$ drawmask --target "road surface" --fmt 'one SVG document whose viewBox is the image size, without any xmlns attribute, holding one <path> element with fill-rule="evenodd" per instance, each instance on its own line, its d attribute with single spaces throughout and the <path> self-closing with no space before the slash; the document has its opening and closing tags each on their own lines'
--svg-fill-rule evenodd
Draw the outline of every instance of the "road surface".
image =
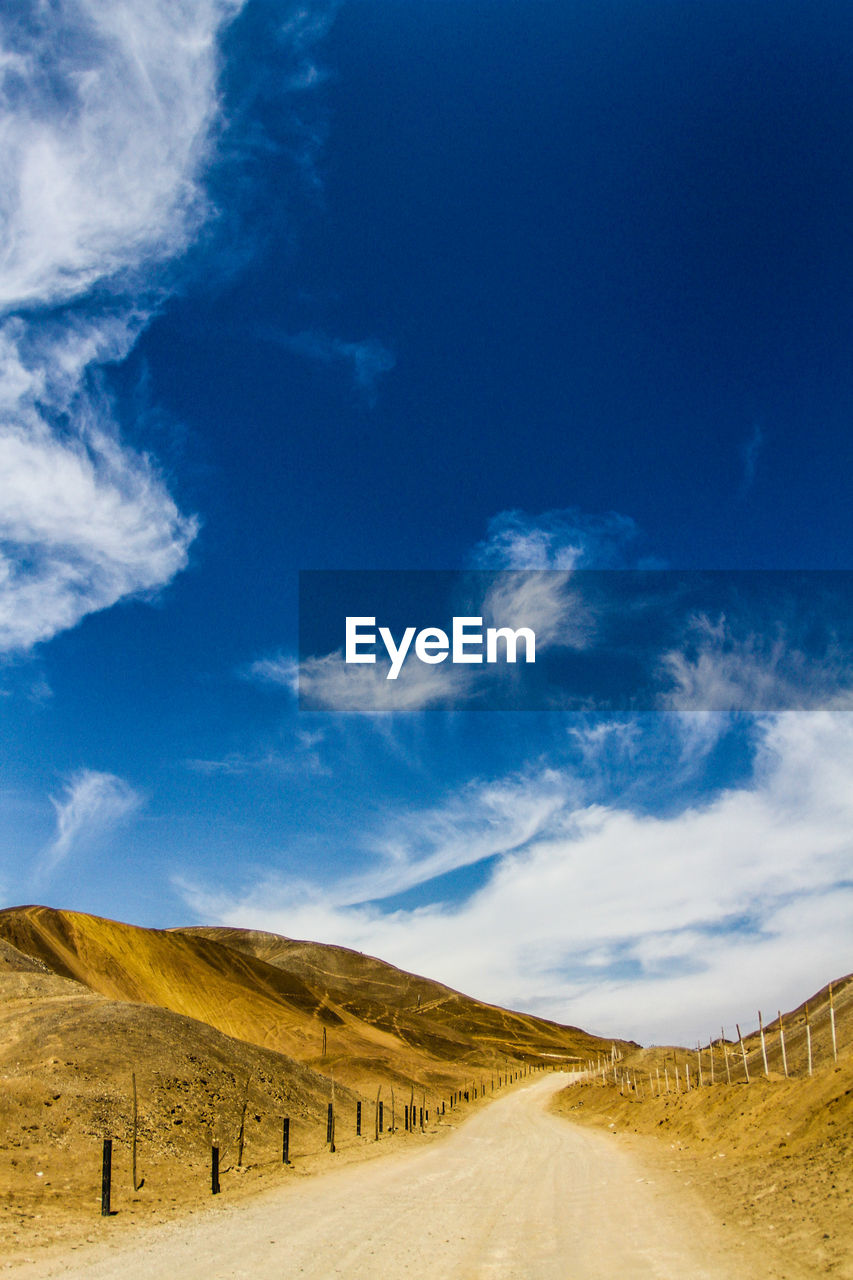
<svg viewBox="0 0 853 1280">
<path fill-rule="evenodd" d="M 275 1190 L 245 1204 L 218 1207 L 191 1220 L 156 1227 L 126 1246 L 103 1246 L 64 1262 L 36 1263 L 14 1273 L 74 1280 L 168 1280 L 332 1280 L 568 1280 L 739 1280 L 762 1274 L 701 1206 L 677 1185 L 656 1180 L 608 1134 L 576 1126 L 546 1110 L 551 1095 L 566 1084 L 566 1076 L 556 1074 L 511 1091 L 480 1110 L 445 1139 L 417 1149 L 346 1167 Z"/>
</svg>

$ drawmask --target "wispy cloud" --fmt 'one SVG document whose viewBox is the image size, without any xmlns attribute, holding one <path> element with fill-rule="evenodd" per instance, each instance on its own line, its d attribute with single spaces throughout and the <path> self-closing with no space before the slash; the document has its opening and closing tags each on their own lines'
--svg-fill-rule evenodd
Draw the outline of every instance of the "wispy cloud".
<svg viewBox="0 0 853 1280">
<path fill-rule="evenodd" d="M 43 855 L 40 867 L 41 874 L 49 874 L 74 850 L 105 834 L 137 809 L 141 803 L 141 797 L 127 782 L 115 775 L 88 769 L 82 769 L 69 777 L 61 797 L 50 799 L 56 813 L 56 836 Z"/>
<path fill-rule="evenodd" d="M 161 268 L 187 248 L 210 211 L 202 178 L 212 153 L 221 109 L 217 88 L 217 34 L 240 9 L 239 0 L 189 0 L 177 5 L 157 0 L 142 6 L 129 0 L 92 0 L 84 5 L 61 2 L 26 15 L 19 9 L 0 18 L 0 163 L 4 176 L 0 218 L 4 248 L 0 264 L 0 330 L 0 472 L 4 497 L 0 528 L 0 648 L 24 650 L 125 597 L 158 589 L 184 567 L 198 523 L 180 512 L 154 462 L 123 444 L 109 402 L 94 390 L 92 370 L 126 357 L 164 290 Z"/>
<path fill-rule="evenodd" d="M 594 516 L 569 507 L 532 516 L 517 510 L 503 511 L 489 521 L 486 537 L 474 547 L 470 558 L 473 566 L 480 569 L 528 571 L 502 574 L 488 593 L 483 612 L 501 625 L 530 626 L 535 630 L 539 650 L 556 645 L 574 648 L 586 648 L 595 635 L 595 616 L 590 607 L 570 585 L 575 570 L 635 567 L 640 543 L 639 531 L 633 519 L 613 512 Z"/>
<path fill-rule="evenodd" d="M 848 780 L 853 763 L 853 722 L 843 713 L 782 714 L 762 722 L 752 777 L 746 783 L 672 815 L 652 817 L 615 804 L 588 804 L 579 799 L 578 780 L 552 771 L 464 789 L 437 811 L 388 815 L 388 838 L 375 832 L 376 865 L 357 880 L 348 876 L 333 884 L 267 880 L 235 896 L 197 888 L 185 892 L 192 909 L 207 918 L 353 946 L 500 1003 L 537 1009 L 547 1016 L 645 1040 L 678 1038 L 688 1042 L 767 1003 L 777 1008 L 796 1002 L 848 964 L 853 901 L 850 867 L 853 806 Z M 487 883 L 461 904 L 442 903 L 407 910 L 383 908 L 374 897 L 458 865 L 467 857 L 494 860 Z M 510 800 L 487 821 L 489 790 Z"/>
<path fill-rule="evenodd" d="M 390 661 L 379 659 L 374 665 L 347 665 L 341 650 L 318 657 L 309 657 L 301 661 L 282 655 L 257 660 L 248 667 L 247 676 L 260 682 L 282 687 L 294 696 L 299 694 L 312 709 L 380 717 L 399 712 L 410 713 L 444 705 L 450 700 L 461 704 L 474 693 L 474 678 L 469 667 L 412 665 L 405 679 L 389 680 Z"/>
<path fill-rule="evenodd" d="M 350 368 L 357 387 L 369 395 L 373 394 L 380 377 L 395 367 L 396 357 L 388 347 L 377 339 L 369 338 L 357 341 L 346 341 L 318 331 L 306 331 L 291 335 L 278 333 L 265 335 L 292 353 L 326 364 L 342 364 Z"/>
<path fill-rule="evenodd" d="M 485 538 L 473 548 L 470 559 L 473 567 L 488 569 L 571 570 L 579 568 L 625 568 L 638 566 L 640 535 L 637 525 L 631 518 L 614 512 L 601 515 L 585 513 L 575 508 L 564 508 L 533 515 L 517 510 L 504 511 L 490 519 Z"/>
<path fill-rule="evenodd" d="M 665 686 L 660 705 L 667 710 L 710 713 L 746 712 L 756 715 L 783 708 L 810 709 L 852 707 L 850 654 L 841 647 L 832 633 L 822 641 L 813 635 L 810 651 L 800 645 L 797 633 L 782 620 L 758 632 L 749 628 L 749 617 L 736 627 L 723 615 L 713 618 L 701 613 L 690 618 L 681 646 L 661 655 L 660 674 Z M 804 622 L 816 632 L 821 622 L 820 601 L 815 601 L 814 610 Z"/>
</svg>

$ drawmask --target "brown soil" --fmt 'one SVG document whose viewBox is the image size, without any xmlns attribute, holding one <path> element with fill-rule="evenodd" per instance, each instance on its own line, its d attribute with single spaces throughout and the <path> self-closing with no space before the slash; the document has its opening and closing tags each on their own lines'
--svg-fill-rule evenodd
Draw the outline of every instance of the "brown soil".
<svg viewBox="0 0 853 1280">
<path fill-rule="evenodd" d="M 816 1070 L 814 1076 L 787 1080 L 753 1075 L 751 1083 L 706 1083 L 689 1091 L 652 1098 L 647 1075 L 638 1067 L 642 1094 L 628 1088 L 623 1095 L 612 1082 L 579 1085 L 561 1092 L 553 1105 L 570 1120 L 609 1131 L 651 1166 L 678 1176 L 684 1186 L 694 1188 L 719 1218 L 722 1230 L 744 1231 L 759 1241 L 784 1275 L 853 1277 L 853 1160 L 853 1056 L 844 1054 L 836 1067 L 831 1060 Z"/>
<path fill-rule="evenodd" d="M 252 945 L 277 961 L 272 963 L 196 932 L 149 931 L 85 916 L 35 908 L 0 912 L 0 1117 L 0 1248 L 7 1258 L 58 1244 L 71 1250 L 99 1229 L 102 1139 L 113 1140 L 113 1204 L 125 1225 L 153 1223 L 209 1206 L 211 1144 L 220 1146 L 223 1194 L 229 1200 L 337 1164 L 423 1143 L 481 1104 L 500 1079 L 530 1069 L 530 1059 L 550 1062 L 602 1049 L 600 1042 L 582 1032 L 496 1009 L 353 952 L 251 934 Z M 132 1176 L 133 1079 L 135 1075 L 138 1113 L 136 1185 Z M 334 1078 L 336 1154 L 324 1141 Z M 281 1165 L 283 1117 L 290 1118 L 290 1169 Z M 376 1094 L 382 1086 L 383 1140 L 374 1143 Z M 311 958 L 289 970 L 275 951 L 288 949 Z M 415 1096 L 418 1131 L 404 1132 L 404 1109 Z M 467 1088 L 469 1100 L 449 1110 L 450 1094 Z M 362 1103 L 362 1136 L 356 1137 L 356 1103 Z M 237 1165 L 241 1120 L 244 1152 Z M 327 1034 L 327 1056 L 322 1055 L 323 1028 Z"/>
</svg>

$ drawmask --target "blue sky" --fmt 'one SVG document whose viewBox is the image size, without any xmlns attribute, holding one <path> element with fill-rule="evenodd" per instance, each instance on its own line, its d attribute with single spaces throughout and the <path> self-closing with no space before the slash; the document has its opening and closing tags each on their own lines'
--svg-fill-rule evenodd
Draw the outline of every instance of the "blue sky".
<svg viewBox="0 0 853 1280">
<path fill-rule="evenodd" d="M 783 616 L 746 631 L 701 617 L 668 668 L 701 708 L 621 715 L 409 709 L 366 715 L 298 711 L 292 689 L 299 570 L 551 569 L 567 585 L 578 568 L 851 569 L 853 127 L 850 5 L 667 1 L 348 0 L 329 6 L 266 0 L 90 0 L 49 6 L 13 3 L 0 20 L 3 174 L 0 280 L 0 716 L 0 900 L 45 902 L 156 925 L 223 920 L 357 947 L 485 997 L 619 1035 L 692 1038 L 799 1000 L 850 967 L 852 732 L 847 654 L 812 650 Z M 811 711 L 768 711 L 772 689 L 797 687 Z M 708 689 L 723 691 L 724 710 L 702 711 Z"/>
</svg>

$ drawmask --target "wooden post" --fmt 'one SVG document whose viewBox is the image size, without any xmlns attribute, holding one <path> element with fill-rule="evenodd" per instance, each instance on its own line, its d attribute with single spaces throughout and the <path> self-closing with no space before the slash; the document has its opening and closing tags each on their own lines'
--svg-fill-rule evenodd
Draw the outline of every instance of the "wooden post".
<svg viewBox="0 0 853 1280">
<path fill-rule="evenodd" d="M 331 1079 L 331 1125 L 330 1152 L 335 1153 L 335 1081 L 333 1073 Z"/>
<path fill-rule="evenodd" d="M 667 1064 L 665 1062 L 665 1083 L 666 1093 L 669 1094 L 670 1090 Z"/>
<path fill-rule="evenodd" d="M 327 1049 L 327 1030 L 325 1026 L 323 1028 L 322 1055 L 322 1057 L 325 1058 Z"/>
<path fill-rule="evenodd" d="M 404 1131 L 407 1132 L 409 1131 L 409 1109 L 408 1105 L 404 1105 Z"/>
<path fill-rule="evenodd" d="M 747 1060 L 747 1057 L 742 1035 L 738 1024 L 736 1022 L 736 1028 L 738 1035 L 742 1056 L 746 1083 L 750 1082 Z"/>
<path fill-rule="evenodd" d="M 107 1217 L 111 1216 L 111 1174 L 112 1152 L 112 1140 L 105 1138 L 103 1142 L 102 1165 L 101 1215 Z"/>
<path fill-rule="evenodd" d="M 375 1136 L 374 1140 L 378 1141 L 381 1128 L 380 1121 L 380 1106 L 381 1084 L 377 1091 L 375 1106 Z"/>
<path fill-rule="evenodd" d="M 691 1086 L 690 1085 L 689 1060 L 686 1060 L 685 1065 L 686 1087 L 687 1091 L 690 1091 Z"/>
<path fill-rule="evenodd" d="M 396 1120 L 395 1097 L 393 1086 L 391 1089 L 391 1122 L 390 1131 L 392 1132 L 396 1131 Z"/>
<path fill-rule="evenodd" d="M 378 1122 L 379 1132 L 382 1133 L 383 1131 L 384 1116 L 383 1112 L 384 1112 L 383 1102 L 380 1100 L 378 1104 Z"/>
<path fill-rule="evenodd" d="M 697 1064 L 698 1072 L 699 1088 L 703 1087 L 703 1077 L 701 1059 L 701 1049 L 699 1044 L 697 1041 Z"/>
<path fill-rule="evenodd" d="M 780 1036 L 780 1043 L 783 1067 L 785 1078 L 789 1078 L 785 1041 L 784 1028 L 780 1009 L 778 1013 Z"/>
<path fill-rule="evenodd" d="M 721 1039 L 723 1046 L 725 1067 L 727 1080 L 727 1084 L 731 1085 L 731 1079 L 729 1063 L 727 1041 L 725 1035 L 724 1028 L 721 1027 Z"/>
<path fill-rule="evenodd" d="M 285 1165 L 289 1164 L 290 1125 L 290 1121 L 289 1117 L 284 1117 L 282 1124 L 282 1161 Z"/>
<path fill-rule="evenodd" d="M 249 1086 L 251 1078 L 251 1072 L 246 1079 L 238 1138 L 237 1166 L 241 1168 L 244 1148 L 245 1130 L 245 1123 L 248 1101 Z"/>
<path fill-rule="evenodd" d="M 361 1101 L 357 1101 L 356 1108 L 356 1136 L 361 1136 L 362 1114 L 362 1105 Z"/>
<path fill-rule="evenodd" d="M 333 1116 L 334 1112 L 333 1103 L 329 1102 L 327 1105 L 327 1123 L 326 1144 L 332 1144 L 333 1126 Z"/>
<path fill-rule="evenodd" d="M 831 1031 L 834 1062 L 837 1064 L 838 1057 L 837 1050 L 836 1027 L 833 994 L 833 985 L 830 981 L 829 988 L 829 1004 Z"/>
<path fill-rule="evenodd" d="M 136 1192 L 139 1188 L 137 1176 L 137 1150 L 138 1128 L 138 1105 L 136 1075 L 134 1071 L 132 1074 L 132 1183 L 133 1191 Z"/>
<path fill-rule="evenodd" d="M 808 1065 L 808 1073 L 811 1078 L 813 1072 L 812 1047 L 810 1021 L 808 1005 L 806 1003 L 805 1010 L 806 1033 L 807 1043 Z"/>
<path fill-rule="evenodd" d="M 711 1077 L 711 1085 L 713 1086 L 715 1082 L 715 1070 L 713 1048 L 713 1039 L 709 1038 L 710 1071 Z"/>
<path fill-rule="evenodd" d="M 759 1009 L 758 1014 L 760 1036 L 764 1074 L 766 1078 L 769 1078 L 769 1074 L 766 1050 L 766 1045 L 763 1021 L 761 1012 Z"/>
<path fill-rule="evenodd" d="M 219 1149 L 217 1145 L 212 1145 L 211 1152 L 211 1192 L 214 1196 L 220 1193 L 219 1167 Z"/>
<path fill-rule="evenodd" d="M 660 1097 L 661 1093 L 661 1088 L 659 1067 L 656 1067 L 657 1091 L 657 1096 Z M 667 1092 L 668 1090 L 668 1084 L 667 1086 Z"/>
<path fill-rule="evenodd" d="M 679 1095 L 681 1091 L 680 1084 L 678 1067 L 677 1060 L 674 1064 L 675 1075 L 676 1091 Z"/>
</svg>

